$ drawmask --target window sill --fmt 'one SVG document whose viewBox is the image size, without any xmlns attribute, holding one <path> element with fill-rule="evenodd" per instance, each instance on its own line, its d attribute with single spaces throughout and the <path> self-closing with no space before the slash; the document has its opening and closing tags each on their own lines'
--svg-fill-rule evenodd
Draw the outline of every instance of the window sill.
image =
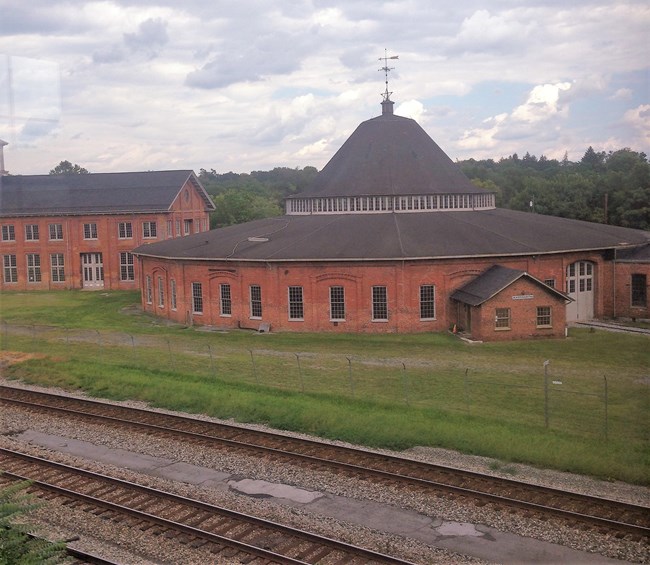
<svg viewBox="0 0 650 565">
<path fill-rule="evenodd" d="M 511 328 L 509 327 L 505 327 L 501 328 L 494 328 L 494 331 L 511 331 Z"/>
<path fill-rule="evenodd" d="M 389 320 L 387 319 L 372 319 L 371 322 L 374 323 L 388 323 Z"/>
</svg>

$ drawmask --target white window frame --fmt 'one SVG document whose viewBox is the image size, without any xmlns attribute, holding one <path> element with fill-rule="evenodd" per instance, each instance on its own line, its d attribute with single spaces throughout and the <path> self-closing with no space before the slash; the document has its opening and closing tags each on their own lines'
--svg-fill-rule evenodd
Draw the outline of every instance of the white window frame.
<svg viewBox="0 0 650 565">
<path fill-rule="evenodd" d="M 220 316 L 225 317 L 232 317 L 232 300 L 231 285 L 227 283 L 220 283 Z"/>
<path fill-rule="evenodd" d="M 13 224 L 2 224 L 2 241 L 15 241 L 15 228 Z"/>
<path fill-rule="evenodd" d="M 133 235 L 132 222 L 118 222 L 118 239 L 132 239 Z"/>
<path fill-rule="evenodd" d="M 98 231 L 96 223 L 83 223 L 83 240 L 94 240 L 98 239 Z"/>
<path fill-rule="evenodd" d="M 250 309 L 250 319 L 262 319 L 263 312 L 262 303 L 262 291 L 260 285 L 249 285 Z"/>
<path fill-rule="evenodd" d="M 4 283 L 11 284 L 17 283 L 18 281 L 17 256 L 14 254 L 5 254 L 3 257 L 3 277 Z"/>
<path fill-rule="evenodd" d="M 419 286 L 420 320 L 425 321 L 436 319 L 436 307 L 435 302 L 436 294 L 435 285 L 431 284 L 424 284 Z"/>
<path fill-rule="evenodd" d="M 160 308 L 164 308 L 165 306 L 165 295 L 164 280 L 162 276 L 158 276 L 157 279 L 158 285 L 157 283 L 158 291 L 158 307 Z"/>
<path fill-rule="evenodd" d="M 153 239 L 157 238 L 157 226 L 155 221 L 143 221 L 142 226 L 143 239 Z"/>
<path fill-rule="evenodd" d="M 494 327 L 495 331 L 504 331 L 511 330 L 511 308 L 495 308 L 495 325 Z"/>
<path fill-rule="evenodd" d="M 130 281 L 135 281 L 134 256 L 129 252 L 120 252 L 119 256 L 120 262 L 120 280 L 125 282 Z"/>
<path fill-rule="evenodd" d="M 63 234 L 63 224 L 59 223 L 52 223 L 54 224 L 49 224 L 48 228 L 49 234 L 49 241 L 61 241 L 64 239 Z"/>
<path fill-rule="evenodd" d="M 42 282 L 41 262 L 40 258 L 40 254 L 36 253 L 27 253 L 26 256 L 27 278 L 27 282 L 36 284 Z"/>
<path fill-rule="evenodd" d="M 329 287 L 330 315 L 330 321 L 345 321 L 346 312 L 345 301 L 345 287 L 341 285 L 337 285 Z M 335 315 L 342 313 L 342 317 Z M 334 295 L 340 293 L 340 296 Z"/>
<path fill-rule="evenodd" d="M 153 300 L 152 283 L 151 275 L 146 275 L 145 280 L 145 291 L 146 303 L 148 304 L 152 304 Z"/>
<path fill-rule="evenodd" d="M 202 284 L 199 282 L 192 282 L 191 285 L 192 306 L 192 310 L 193 314 L 203 314 L 203 301 Z"/>
<path fill-rule="evenodd" d="M 40 237 L 39 230 L 39 224 L 25 224 L 25 241 L 39 241 Z"/>
<path fill-rule="evenodd" d="M 50 253 L 51 280 L 54 283 L 60 283 L 65 282 L 65 258 L 63 253 Z"/>
<path fill-rule="evenodd" d="M 302 286 L 288 286 L 288 319 L 291 321 L 304 321 L 304 294 Z"/>
<path fill-rule="evenodd" d="M 171 279 L 170 282 L 170 304 L 171 310 L 177 310 L 177 287 L 175 279 Z"/>
<path fill-rule="evenodd" d="M 388 298 L 387 287 L 382 285 L 376 285 L 371 288 L 371 301 L 372 322 L 385 322 L 389 320 L 388 307 Z"/>
<path fill-rule="evenodd" d="M 536 328 L 551 328 L 553 324 L 552 315 L 552 307 L 549 305 L 545 305 L 541 306 L 537 306 L 536 311 Z M 543 309 L 548 311 L 540 312 Z M 547 321 L 548 319 L 548 323 L 542 323 Z M 542 322 L 539 321 L 542 320 Z"/>
</svg>

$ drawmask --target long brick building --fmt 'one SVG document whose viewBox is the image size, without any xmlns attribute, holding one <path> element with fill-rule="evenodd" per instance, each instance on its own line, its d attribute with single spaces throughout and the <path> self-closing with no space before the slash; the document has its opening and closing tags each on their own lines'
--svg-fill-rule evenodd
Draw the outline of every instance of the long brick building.
<svg viewBox="0 0 650 565">
<path fill-rule="evenodd" d="M 215 206 L 192 170 L 175 171 L 65 175 L 13 175 L 0 174 L 0 254 L 2 258 L 1 290 L 86 289 L 139 289 L 139 269 L 131 251 L 144 243 L 170 239 L 209 230 L 209 214 Z"/>
<path fill-rule="evenodd" d="M 393 114 L 393 102 L 385 97 L 381 115 L 362 123 L 323 169 L 307 192 L 287 199 L 285 215 L 138 247 L 134 252 L 142 265 L 142 306 L 146 311 L 188 324 L 287 331 L 376 332 L 428 332 L 455 328 L 477 339 L 492 340 L 564 336 L 567 322 L 612 316 L 648 318 L 647 279 L 650 272 L 650 234 L 642 231 L 496 208 L 494 195 L 475 187 L 416 122 Z"/>
</svg>

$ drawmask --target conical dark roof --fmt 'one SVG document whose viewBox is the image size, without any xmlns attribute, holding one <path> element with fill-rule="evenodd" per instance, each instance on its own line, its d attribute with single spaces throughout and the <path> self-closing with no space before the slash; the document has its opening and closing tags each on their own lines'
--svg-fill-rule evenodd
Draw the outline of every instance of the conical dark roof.
<svg viewBox="0 0 650 565">
<path fill-rule="evenodd" d="M 368 196 L 450 194 L 468 194 L 486 192 L 471 183 L 458 167 L 431 138 L 415 120 L 386 113 L 375 118 L 362 122 L 319 174 L 312 185 L 301 197 L 349 196 Z"/>
</svg>

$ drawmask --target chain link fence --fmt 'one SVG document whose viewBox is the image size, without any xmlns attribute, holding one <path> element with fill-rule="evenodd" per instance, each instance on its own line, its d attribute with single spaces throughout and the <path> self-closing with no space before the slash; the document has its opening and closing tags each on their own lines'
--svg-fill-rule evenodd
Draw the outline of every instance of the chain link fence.
<svg viewBox="0 0 650 565">
<path fill-rule="evenodd" d="M 537 427 L 606 439 L 613 437 L 647 440 L 645 426 L 639 426 L 638 417 L 648 406 L 648 398 L 637 400 L 642 404 L 635 409 L 625 406 L 625 392 L 611 385 L 606 375 L 565 375 L 553 373 L 551 361 L 524 372 L 503 370 L 498 373 L 457 365 L 451 359 L 382 359 L 333 353 L 281 352 L 263 347 L 245 348 L 219 343 L 218 336 L 205 335 L 205 339 L 130 334 L 97 330 L 84 330 L 42 325 L 9 325 L 3 322 L 1 330 L 2 349 L 85 360 L 89 372 L 105 370 L 109 366 L 125 371 L 138 369 L 213 379 L 240 385 L 271 388 L 304 394 L 327 395 L 419 409 L 428 409 Z"/>
</svg>

